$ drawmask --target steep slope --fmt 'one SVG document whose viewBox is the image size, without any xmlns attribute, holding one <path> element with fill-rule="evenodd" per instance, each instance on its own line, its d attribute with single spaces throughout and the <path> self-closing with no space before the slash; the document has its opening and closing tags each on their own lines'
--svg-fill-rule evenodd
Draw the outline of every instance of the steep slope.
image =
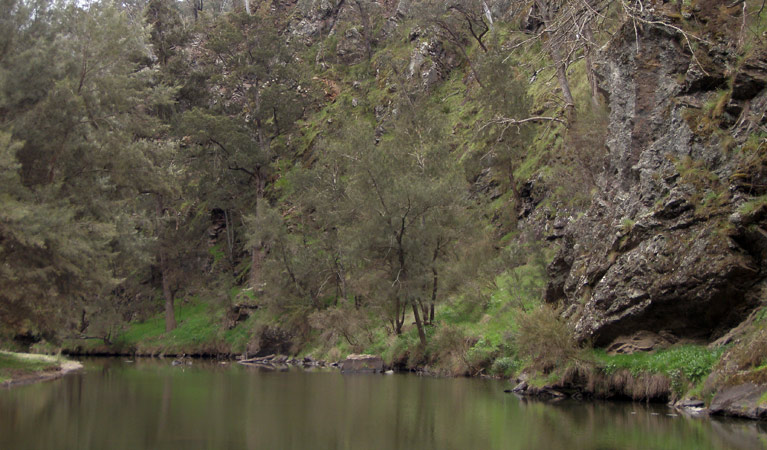
<svg viewBox="0 0 767 450">
<path fill-rule="evenodd" d="M 714 43 L 715 35 L 698 43 L 694 58 L 684 35 L 673 25 L 635 24 L 629 20 L 600 54 L 600 84 L 607 96 L 609 109 L 608 168 L 600 180 L 600 188 L 586 214 L 567 226 L 561 249 L 548 270 L 552 279 L 547 289 L 546 301 L 563 303 L 579 338 L 603 346 L 641 330 L 669 334 L 671 339 L 715 340 L 744 319 L 764 298 L 765 279 L 764 254 L 766 246 L 764 211 L 759 195 L 764 194 L 764 110 L 767 103 L 765 63 L 759 48 L 755 48 L 741 61 L 735 47 L 727 44 L 726 39 L 738 39 L 734 32 Z M 668 17 L 648 18 L 648 22 L 669 23 Z M 713 19 L 701 16 L 698 21 Z"/>
</svg>

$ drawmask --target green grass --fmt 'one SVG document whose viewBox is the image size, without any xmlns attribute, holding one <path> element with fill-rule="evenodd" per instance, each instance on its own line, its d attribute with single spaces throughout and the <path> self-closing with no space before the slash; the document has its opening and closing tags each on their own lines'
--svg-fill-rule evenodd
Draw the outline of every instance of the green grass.
<svg viewBox="0 0 767 450">
<path fill-rule="evenodd" d="M 752 199 L 742 204 L 739 209 L 739 212 L 744 215 L 749 215 L 764 205 L 767 205 L 767 195 L 763 195 Z"/>
<path fill-rule="evenodd" d="M 0 383 L 7 382 L 14 378 L 39 372 L 56 369 L 60 367 L 60 360 L 55 357 L 44 355 L 25 354 L 0 351 Z"/>
<path fill-rule="evenodd" d="M 702 346 L 684 345 L 663 350 L 653 353 L 638 352 L 628 355 L 621 354 L 617 355 L 608 355 L 602 350 L 595 350 L 594 353 L 597 360 L 603 364 L 603 371 L 608 374 L 612 374 L 621 370 L 628 370 L 635 376 L 645 373 L 666 375 L 673 379 L 682 375 L 694 383 L 700 381 L 710 373 L 714 365 L 719 361 L 724 349 L 718 349 L 712 350 Z"/>
<path fill-rule="evenodd" d="M 165 332 L 164 314 L 161 313 L 143 322 L 131 324 L 127 331 L 115 339 L 115 346 L 121 349 L 143 353 L 195 353 L 240 352 L 244 350 L 250 337 L 250 333 L 253 316 L 231 330 L 226 330 L 223 326 L 222 318 L 225 310 L 218 308 L 214 308 L 202 301 L 194 301 L 190 303 L 176 306 L 177 328 L 169 332 Z"/>
</svg>

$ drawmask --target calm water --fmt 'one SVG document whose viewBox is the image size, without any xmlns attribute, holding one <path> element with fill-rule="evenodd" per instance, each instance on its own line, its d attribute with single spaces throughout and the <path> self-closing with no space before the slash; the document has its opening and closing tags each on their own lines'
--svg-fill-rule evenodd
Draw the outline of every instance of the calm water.
<svg viewBox="0 0 767 450">
<path fill-rule="evenodd" d="M 669 416 L 674 412 L 664 406 L 650 407 L 630 403 L 528 402 L 502 391 L 509 386 L 501 381 L 470 379 L 437 379 L 406 375 L 342 375 L 337 372 L 271 372 L 242 366 L 199 362 L 190 367 L 173 367 L 168 360 L 139 360 L 130 364 L 118 359 L 87 360 L 85 372 L 55 381 L 0 391 L 0 449 L 230 449 L 251 448 L 274 449 L 496 449 L 649 449 L 764 448 L 767 441 L 767 425 L 745 421 L 726 421 Z"/>
</svg>

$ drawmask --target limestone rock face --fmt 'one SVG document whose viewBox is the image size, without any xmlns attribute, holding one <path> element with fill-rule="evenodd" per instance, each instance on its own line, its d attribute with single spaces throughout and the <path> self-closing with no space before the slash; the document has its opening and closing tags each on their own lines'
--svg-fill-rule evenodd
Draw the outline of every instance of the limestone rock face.
<svg viewBox="0 0 767 450">
<path fill-rule="evenodd" d="M 765 276 L 763 265 L 767 223 L 763 212 L 753 211 L 742 217 L 739 209 L 747 197 L 732 176 L 740 170 L 737 159 L 727 154 L 720 132 L 711 132 L 699 118 L 702 105 L 717 100 L 717 90 L 727 82 L 721 69 L 734 58 L 725 48 L 711 47 L 705 58 L 692 59 L 684 41 L 669 28 L 648 26 L 637 32 L 628 24 L 600 54 L 598 71 L 609 109 L 607 173 L 599 180 L 600 188 L 585 216 L 569 222 L 558 241 L 563 245 L 548 269 L 551 280 L 546 290 L 546 301 L 562 304 L 579 338 L 604 347 L 620 336 L 629 336 L 641 330 L 677 337 L 712 341 L 740 322 L 756 304 Z M 743 81 L 751 105 L 763 103 L 765 95 L 758 82 Z M 761 79 L 760 60 L 743 65 L 742 80 Z M 741 119 L 727 131 L 732 136 L 746 135 L 746 121 Z M 733 97 L 735 113 L 749 109 L 743 101 Z"/>
</svg>

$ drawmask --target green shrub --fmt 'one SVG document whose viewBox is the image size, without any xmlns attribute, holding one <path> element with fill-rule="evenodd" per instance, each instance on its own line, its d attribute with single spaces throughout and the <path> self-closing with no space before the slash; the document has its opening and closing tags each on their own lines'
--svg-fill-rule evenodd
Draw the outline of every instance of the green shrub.
<svg viewBox="0 0 767 450">
<path fill-rule="evenodd" d="M 465 334 L 464 330 L 455 325 L 446 324 L 438 327 L 434 333 L 433 337 L 429 342 L 429 351 L 432 360 L 438 363 L 440 367 L 453 375 L 461 375 L 468 372 L 467 355 L 470 341 Z"/>
<path fill-rule="evenodd" d="M 489 368 L 491 365 L 498 352 L 496 347 L 489 342 L 482 338 L 481 338 L 467 351 L 466 360 L 471 375 L 476 375 Z"/>
<path fill-rule="evenodd" d="M 554 369 L 565 365 L 579 356 L 580 350 L 574 338 L 572 330 L 555 309 L 547 305 L 542 305 L 537 308 L 518 316 L 518 329 L 515 335 L 515 342 L 520 355 L 531 359 L 533 368 L 548 373 Z"/>
<path fill-rule="evenodd" d="M 510 377 L 516 374 L 522 367 L 522 363 L 518 359 L 511 357 L 507 356 L 503 356 L 496 359 L 493 363 L 490 370 L 491 374 L 504 377 Z"/>
</svg>

